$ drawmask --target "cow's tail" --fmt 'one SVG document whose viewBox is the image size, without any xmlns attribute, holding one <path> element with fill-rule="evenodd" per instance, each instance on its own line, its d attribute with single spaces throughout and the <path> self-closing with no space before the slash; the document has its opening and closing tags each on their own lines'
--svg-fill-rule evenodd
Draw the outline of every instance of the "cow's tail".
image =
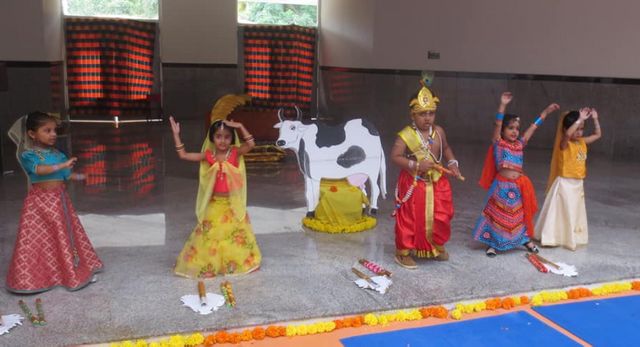
<svg viewBox="0 0 640 347">
<path fill-rule="evenodd" d="M 387 190 L 386 189 L 386 163 L 384 151 L 380 145 L 380 169 L 379 179 L 380 183 L 380 189 L 383 199 L 386 199 Z"/>
</svg>

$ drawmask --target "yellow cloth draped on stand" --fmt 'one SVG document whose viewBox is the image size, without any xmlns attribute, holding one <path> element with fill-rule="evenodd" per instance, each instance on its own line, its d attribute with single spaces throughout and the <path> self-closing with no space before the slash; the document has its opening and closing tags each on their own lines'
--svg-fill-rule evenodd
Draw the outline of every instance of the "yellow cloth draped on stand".
<svg viewBox="0 0 640 347">
<path fill-rule="evenodd" d="M 304 226 L 317 231 L 332 233 L 346 233 L 357 232 L 373 228 L 376 224 L 376 219 L 363 213 L 363 205 L 369 205 L 368 199 L 360 189 L 350 184 L 347 179 L 332 180 L 328 179 L 322 179 L 320 187 L 320 197 L 318 205 L 315 212 L 315 218 L 304 217 L 302 222 Z"/>
</svg>

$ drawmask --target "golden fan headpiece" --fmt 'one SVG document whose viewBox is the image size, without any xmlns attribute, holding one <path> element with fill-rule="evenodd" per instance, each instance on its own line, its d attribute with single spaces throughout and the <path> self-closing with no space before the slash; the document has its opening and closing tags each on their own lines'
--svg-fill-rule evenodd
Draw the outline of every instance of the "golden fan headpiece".
<svg viewBox="0 0 640 347">
<path fill-rule="evenodd" d="M 243 105 L 251 101 L 251 97 L 249 95 L 241 94 L 227 94 L 218 99 L 212 109 L 209 118 L 210 124 L 212 124 L 216 121 L 226 119 L 227 116 L 233 112 L 236 107 Z"/>
</svg>

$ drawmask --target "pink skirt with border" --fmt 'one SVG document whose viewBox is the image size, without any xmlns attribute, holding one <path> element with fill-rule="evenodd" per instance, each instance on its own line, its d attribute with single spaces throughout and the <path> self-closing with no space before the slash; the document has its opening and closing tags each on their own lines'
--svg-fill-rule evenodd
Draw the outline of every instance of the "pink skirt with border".
<svg viewBox="0 0 640 347">
<path fill-rule="evenodd" d="M 20 220 L 19 228 L 11 261 L 6 280 L 6 286 L 9 291 L 19 293 L 37 293 L 61 286 L 69 290 L 77 290 L 87 285 L 95 273 L 101 270 L 103 266 L 83 228 L 67 193 L 64 186 L 49 190 L 32 185 L 25 199 Z"/>
</svg>

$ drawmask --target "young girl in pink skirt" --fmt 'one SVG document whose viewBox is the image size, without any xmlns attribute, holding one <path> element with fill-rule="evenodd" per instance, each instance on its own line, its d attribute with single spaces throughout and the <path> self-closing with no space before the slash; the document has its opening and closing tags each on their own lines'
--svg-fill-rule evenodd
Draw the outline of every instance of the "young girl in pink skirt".
<svg viewBox="0 0 640 347">
<path fill-rule="evenodd" d="M 35 293 L 44 291 L 60 286 L 70 290 L 80 289 L 91 282 L 95 273 L 101 270 L 103 266 L 84 230 L 66 191 L 64 182 L 69 179 L 83 179 L 82 175 L 70 173 L 78 158 L 69 158 L 55 148 L 58 122 L 57 118 L 42 112 L 33 112 L 18 120 L 9 131 L 9 135 L 18 147 L 18 159 L 28 178 L 30 186 L 24 202 L 14 249 L 6 280 L 6 287 L 9 291 L 19 293 Z"/>
</svg>

